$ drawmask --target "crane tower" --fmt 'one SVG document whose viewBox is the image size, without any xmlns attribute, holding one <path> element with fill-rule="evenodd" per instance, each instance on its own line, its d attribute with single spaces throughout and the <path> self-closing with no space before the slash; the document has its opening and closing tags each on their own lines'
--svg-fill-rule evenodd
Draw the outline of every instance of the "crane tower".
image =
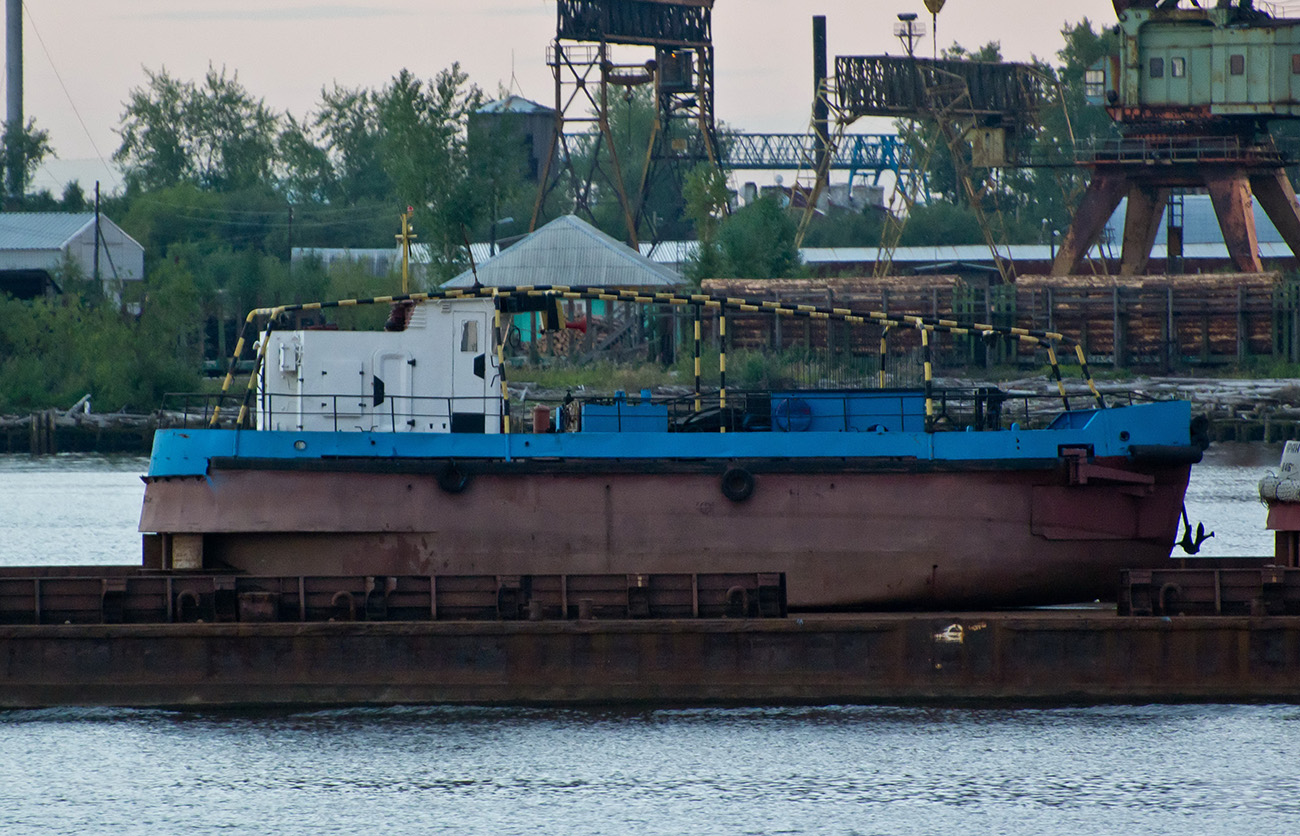
<svg viewBox="0 0 1300 836">
<path fill-rule="evenodd" d="M 637 245 L 641 228 L 648 226 L 652 237 L 656 237 L 656 219 L 647 215 L 645 197 L 662 178 L 679 191 L 683 170 L 703 161 L 716 161 L 713 78 L 712 11 L 714 0 L 557 0 L 557 31 L 546 57 L 555 78 L 556 127 L 553 153 L 547 156 L 531 224 L 536 227 L 545 197 L 563 187 L 573 202 L 573 212 L 590 218 L 597 201 L 617 199 L 630 244 Z M 610 128 L 610 111 L 631 96 L 632 88 L 653 85 L 656 119 L 648 147 L 630 154 L 620 151 Z M 628 61 L 638 48 L 644 61 Z"/>
<path fill-rule="evenodd" d="M 1300 19 L 1277 17 L 1254 6 L 1252 0 L 1185 0 L 1114 0 L 1121 38 L 1121 52 L 1089 71 L 1085 80 L 1089 99 L 1105 106 L 1119 127 L 1121 138 L 1097 149 L 1083 164 L 1091 168 L 1091 181 L 1053 265 L 1053 275 L 1076 273 L 1122 198 L 1128 197 L 1120 273 L 1130 275 L 1144 273 L 1164 208 L 1173 189 L 1205 189 L 1210 196 L 1232 261 L 1240 272 L 1262 271 L 1251 200 L 1258 200 L 1294 254 L 1300 252 L 1300 207 L 1283 167 L 1287 161 L 1269 134 L 1270 121 L 1300 119 Z"/>
</svg>

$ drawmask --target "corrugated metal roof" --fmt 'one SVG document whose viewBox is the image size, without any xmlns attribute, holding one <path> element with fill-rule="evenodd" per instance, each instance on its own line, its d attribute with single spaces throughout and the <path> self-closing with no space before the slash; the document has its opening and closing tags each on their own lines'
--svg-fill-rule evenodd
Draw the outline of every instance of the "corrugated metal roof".
<svg viewBox="0 0 1300 836">
<path fill-rule="evenodd" d="M 491 102 L 479 108 L 476 112 L 482 114 L 495 114 L 508 113 L 531 114 L 542 113 L 551 114 L 555 113 L 553 109 L 516 95 L 511 95 L 503 99 Z"/>
<path fill-rule="evenodd" d="M 992 263 L 992 255 L 986 245 L 957 245 L 936 247 L 916 246 L 895 248 L 892 261 L 902 264 L 926 264 L 954 262 Z M 805 265 L 846 263 L 875 263 L 880 250 L 875 246 L 866 247 L 832 248 L 805 248 L 800 251 Z M 1054 254 L 1054 249 L 1045 244 L 1012 245 L 1002 249 L 1002 253 L 1016 260 L 1050 260 Z M 1095 246 L 1090 253 L 1091 257 L 1101 257 Z"/>
<path fill-rule="evenodd" d="M 1221 244 L 1223 240 L 1222 232 L 1209 195 L 1186 195 L 1183 199 L 1183 226 L 1185 247 L 1192 244 Z M 1283 239 L 1258 202 L 1253 203 L 1258 242 L 1263 243 L 1281 243 Z M 1127 206 L 1127 198 L 1123 198 L 1107 224 L 1108 233 L 1117 246 L 1122 239 Z M 1167 206 L 1162 214 L 1157 233 L 1155 243 L 1162 250 L 1165 245 L 1167 233 Z"/>
<path fill-rule="evenodd" d="M 892 260 L 899 264 L 927 264 L 947 262 L 965 262 L 991 265 L 993 260 L 989 249 L 983 245 L 962 245 L 943 247 L 898 247 Z M 874 264 L 879 250 L 875 247 L 857 248 L 805 248 L 800 251 L 806 265 L 869 263 Z M 1000 252 L 1016 261 L 1051 261 L 1057 249 L 1045 244 L 1009 245 Z M 1189 243 L 1184 246 L 1184 258 L 1192 260 L 1229 260 L 1227 249 L 1221 240 L 1217 243 Z M 1259 252 L 1264 259 L 1276 259 L 1292 257 L 1289 248 L 1280 241 L 1260 241 Z M 1153 247 L 1151 257 L 1157 259 L 1165 258 L 1165 246 L 1162 242 Z M 1117 241 L 1110 246 L 1107 257 L 1113 259 L 1120 258 L 1120 248 Z M 1100 250 L 1094 246 L 1089 253 L 1090 258 L 1102 258 Z"/>
<path fill-rule="evenodd" d="M 412 243 L 410 257 L 412 263 L 428 265 L 433 263 L 433 252 L 430 244 Z M 475 264 L 481 264 L 488 260 L 490 253 L 490 244 L 486 242 L 476 242 L 470 244 L 470 251 Z M 401 259 L 401 247 L 399 243 L 392 251 L 399 264 Z M 503 251 L 506 247 L 498 245 L 498 252 Z"/>
<path fill-rule="evenodd" d="M 484 286 L 559 285 L 579 285 L 609 287 L 676 287 L 684 282 L 678 273 L 645 257 L 573 215 L 565 215 L 545 225 L 477 267 L 478 282 Z M 470 271 L 465 271 L 442 286 L 452 288 L 473 286 L 476 276 Z"/>
<path fill-rule="evenodd" d="M 0 213 L 0 250 L 27 250 L 60 249 L 85 228 L 94 224 L 95 213 L 14 213 Z"/>
<path fill-rule="evenodd" d="M 697 241 L 662 241 L 656 244 L 641 243 L 639 249 L 642 255 L 659 264 L 670 265 L 679 265 L 684 264 L 698 251 L 699 245 Z"/>
</svg>

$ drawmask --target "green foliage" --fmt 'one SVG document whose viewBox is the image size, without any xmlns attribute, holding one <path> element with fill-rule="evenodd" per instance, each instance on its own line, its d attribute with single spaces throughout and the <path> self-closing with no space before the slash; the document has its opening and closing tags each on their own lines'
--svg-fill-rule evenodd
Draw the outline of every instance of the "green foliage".
<svg viewBox="0 0 1300 836">
<path fill-rule="evenodd" d="M 440 72 L 432 82 L 422 83 L 404 70 L 390 83 L 379 103 L 380 120 L 384 127 L 381 158 L 399 197 L 406 197 L 416 209 L 416 224 L 424 243 L 430 247 L 431 265 L 439 282 L 456 274 L 467 263 L 463 255 L 464 231 L 484 209 L 477 203 L 477 191 L 469 179 L 464 128 L 469 113 L 481 105 L 483 96 L 456 63 L 450 68 Z"/>
<path fill-rule="evenodd" d="M 940 201 L 918 206 L 911 212 L 908 222 L 900 238 L 901 246 L 930 246 L 980 244 L 985 242 L 978 219 L 971 208 Z"/>
<path fill-rule="evenodd" d="M 733 213 L 720 229 L 719 242 L 724 255 L 731 268 L 731 277 L 765 279 L 769 278 L 798 277 L 803 271 L 798 250 L 795 245 L 796 226 L 794 221 L 772 197 L 763 197 Z"/>
<path fill-rule="evenodd" d="M 165 392 L 197 389 L 199 369 L 197 296 L 187 274 L 163 269 L 148 280 L 141 315 L 135 318 L 107 304 L 91 302 L 78 293 L 66 293 L 59 298 L 23 302 L 0 296 L 0 412 L 17 412 L 50 407 L 67 408 L 87 392 L 99 411 L 126 409 L 143 412 L 156 407 Z"/>
<path fill-rule="evenodd" d="M 270 181 L 282 117 L 265 106 L 264 100 L 254 98 L 239 82 L 237 73 L 228 77 L 224 68 L 219 72 L 210 67 L 201 83 L 177 80 L 164 69 L 155 73 L 147 69 L 148 86 L 132 90 L 118 130 L 123 140 L 114 157 L 124 170 L 128 191 L 139 192 L 186 183 L 220 191 L 252 187 Z"/>
<path fill-rule="evenodd" d="M 696 252 L 689 256 L 685 269 L 686 278 L 698 286 L 703 279 L 729 275 L 732 269 L 718 240 L 721 225 L 726 217 L 730 195 L 725 174 L 714 165 L 701 164 L 688 174 L 683 187 L 686 214 L 694 224 L 698 246 Z"/>
<path fill-rule="evenodd" d="M 876 247 L 880 242 L 884 221 L 884 214 L 882 210 L 870 207 L 862 212 L 832 209 L 825 216 L 814 216 L 804 237 L 804 247 Z"/>
<path fill-rule="evenodd" d="M 54 155 L 48 132 L 37 128 L 34 118 L 29 120 L 16 134 L 6 126 L 2 140 L 5 152 L 0 162 L 3 166 L 3 174 L 7 194 L 21 200 L 21 196 L 26 194 L 26 186 L 45 158 Z"/>
<path fill-rule="evenodd" d="M 729 196 L 726 174 L 713 165 L 703 162 L 688 173 L 683 186 L 686 212 L 694 225 L 697 237 L 700 241 L 712 241 L 716 239 L 721 223 L 727 212 Z"/>
</svg>

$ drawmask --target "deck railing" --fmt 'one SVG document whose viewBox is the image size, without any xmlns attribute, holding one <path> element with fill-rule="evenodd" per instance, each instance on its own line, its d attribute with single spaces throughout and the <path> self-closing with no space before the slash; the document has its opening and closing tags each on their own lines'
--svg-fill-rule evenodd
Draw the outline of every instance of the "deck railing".
<svg viewBox="0 0 1300 836">
<path fill-rule="evenodd" d="M 256 365 L 260 369 L 265 362 L 265 348 L 271 328 L 289 312 L 313 311 L 373 304 L 421 303 L 436 300 L 492 298 L 496 308 L 496 362 L 502 394 L 501 430 L 511 431 L 511 418 L 507 393 L 502 311 L 512 304 L 514 309 L 528 305 L 530 310 L 556 310 L 555 320 L 561 321 L 560 304 L 577 300 L 631 303 L 689 309 L 694 316 L 695 411 L 701 410 L 701 319 L 704 312 L 719 316 L 723 334 L 727 315 L 735 313 L 768 313 L 780 317 L 842 323 L 848 326 L 877 329 L 883 356 L 890 331 L 914 330 L 920 334 L 924 374 L 926 430 L 932 429 L 935 418 L 931 345 L 936 335 L 943 334 L 1026 343 L 1045 348 L 1052 378 L 1065 408 L 1070 406 L 1062 379 L 1057 346 L 1073 351 L 1083 378 L 1099 408 L 1106 405 L 1096 386 L 1081 345 L 1057 332 L 933 317 L 894 314 L 884 311 L 862 311 L 846 308 L 783 304 L 777 301 L 713 296 L 703 293 L 651 292 L 602 287 L 549 285 L 510 287 L 481 287 L 253 309 L 246 317 L 221 393 L 229 390 L 255 322 L 261 317 L 266 323 L 264 336 L 257 342 Z M 258 371 L 250 375 L 234 425 L 249 426 L 257 387 Z M 719 357 L 721 407 L 726 407 L 727 388 L 725 382 L 726 352 Z M 221 425 L 223 407 L 219 402 L 213 409 L 210 425 Z"/>
</svg>

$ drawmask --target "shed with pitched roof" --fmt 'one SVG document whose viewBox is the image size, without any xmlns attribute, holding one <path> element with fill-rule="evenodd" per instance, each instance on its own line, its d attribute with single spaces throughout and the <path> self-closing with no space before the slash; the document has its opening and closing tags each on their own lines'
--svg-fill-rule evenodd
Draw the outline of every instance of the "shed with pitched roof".
<svg viewBox="0 0 1300 836">
<path fill-rule="evenodd" d="M 472 287 L 476 281 L 483 286 L 587 285 L 603 287 L 661 289 L 678 287 L 684 283 L 682 276 L 670 267 L 657 263 L 602 232 L 574 215 L 565 215 L 550 222 L 471 270 L 463 272 L 443 285 L 448 288 Z"/>
<path fill-rule="evenodd" d="M 124 282 L 141 281 L 144 276 L 144 248 L 106 216 L 87 213 L 0 213 L 0 291 L 21 298 L 29 298 L 61 290 L 60 282 L 72 275 L 90 279 L 96 275 L 96 243 L 98 237 L 98 274 L 106 295 L 117 299 Z"/>
</svg>

